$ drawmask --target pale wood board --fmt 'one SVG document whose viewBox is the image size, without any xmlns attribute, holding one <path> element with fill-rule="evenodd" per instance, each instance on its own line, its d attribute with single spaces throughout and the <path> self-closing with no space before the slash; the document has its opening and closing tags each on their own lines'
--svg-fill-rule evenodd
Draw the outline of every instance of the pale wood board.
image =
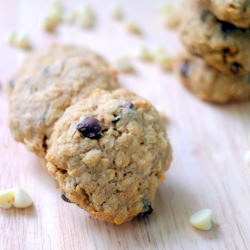
<svg viewBox="0 0 250 250">
<path fill-rule="evenodd" d="M 204 249 L 250 249 L 250 171 L 244 163 L 243 158 L 249 144 L 250 103 L 225 106 L 209 105 L 198 100 L 183 88 L 174 75 L 163 73 L 154 65 L 135 62 L 137 74 L 130 76 L 121 76 L 122 85 L 151 100 L 154 104 L 163 106 L 165 112 L 168 117 L 168 130 L 174 152 L 174 160 L 165 182 L 161 186 L 157 196 L 155 210 L 150 219 L 143 222 L 135 221 L 119 226 L 101 222 L 91 218 L 82 210 L 61 200 L 56 184 L 36 157 L 12 139 L 7 124 L 8 106 L 6 93 L 2 90 L 0 96 L 0 170 L 0 189 L 16 186 L 21 186 L 29 192 L 35 202 L 32 208 L 21 210 L 13 209 L 0 211 L 0 250 L 32 249 L 70 249 L 167 249 L 171 250 L 180 249 Z M 4 33 L 11 30 L 28 31 L 34 48 L 40 48 L 54 41 L 76 44 L 89 47 L 99 52 L 112 62 L 119 55 L 123 55 L 143 42 L 149 45 L 164 45 L 172 53 L 176 53 L 179 48 L 178 38 L 175 33 L 163 28 L 157 14 L 158 9 L 164 1 L 120 1 L 128 19 L 135 20 L 143 29 L 145 37 L 141 38 L 126 34 L 124 23 L 113 22 L 109 16 L 109 8 L 115 1 L 106 1 L 96 0 L 91 2 L 98 13 L 98 25 L 94 31 L 83 31 L 78 28 L 62 25 L 55 36 L 46 34 L 41 30 L 41 21 L 47 10 L 48 1 L 10 0 L 0 0 L 0 81 L 5 81 L 17 68 L 25 54 L 6 45 L 3 40 Z M 215 226 L 210 232 L 200 232 L 192 228 L 189 222 L 189 216 L 201 208 L 211 208 L 214 213 Z M 81 1 L 67 1 L 68 6 L 79 6 Z"/>
</svg>

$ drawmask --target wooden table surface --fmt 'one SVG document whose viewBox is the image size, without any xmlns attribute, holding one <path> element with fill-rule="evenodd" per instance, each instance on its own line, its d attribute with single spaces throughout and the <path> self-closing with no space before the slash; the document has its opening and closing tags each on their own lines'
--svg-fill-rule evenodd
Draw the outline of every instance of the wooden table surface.
<svg viewBox="0 0 250 250">
<path fill-rule="evenodd" d="M 124 86 L 151 100 L 154 104 L 162 106 L 169 120 L 168 129 L 174 152 L 174 160 L 165 182 L 160 186 L 156 201 L 155 211 L 149 219 L 142 222 L 135 221 L 119 226 L 98 221 L 89 217 L 87 213 L 75 206 L 62 201 L 54 180 L 49 175 L 37 157 L 27 151 L 23 146 L 12 139 L 7 124 L 8 106 L 6 93 L 3 89 L 0 94 L 0 189 L 16 186 L 21 186 L 29 192 L 34 201 L 34 207 L 22 210 L 14 209 L 0 211 L 0 250 L 77 249 L 167 249 L 171 250 L 180 249 L 188 250 L 225 249 L 250 249 L 250 171 L 244 163 L 243 157 L 250 144 L 249 121 L 250 103 L 225 106 L 214 106 L 201 102 L 183 88 L 174 75 L 164 73 L 153 64 L 134 62 L 137 74 L 129 76 L 121 75 L 121 81 Z M 41 30 L 41 22 L 47 11 L 48 1 L 38 0 L 0 0 L 0 79 L 2 83 L 10 77 L 26 54 L 5 44 L 2 38 L 6 32 L 12 30 L 28 32 L 34 48 L 40 48 L 55 41 L 80 45 L 90 47 L 103 55 L 112 62 L 117 56 L 126 54 L 143 42 L 150 46 L 163 45 L 172 53 L 176 53 L 180 46 L 176 34 L 163 28 L 156 12 L 163 1 L 138 0 L 132 1 L 120 0 L 126 14 L 126 19 L 135 20 L 143 29 L 143 38 L 130 35 L 125 31 L 124 22 L 120 23 L 110 20 L 109 9 L 113 1 L 94 0 L 90 2 L 98 14 L 97 27 L 91 31 L 87 31 L 65 25 L 61 25 L 56 35 L 48 35 Z M 202 208 L 212 208 L 215 225 L 211 231 L 201 232 L 193 229 L 189 223 L 189 215 Z M 71 8 L 79 6 L 81 1 L 73 0 L 66 3 Z"/>
</svg>

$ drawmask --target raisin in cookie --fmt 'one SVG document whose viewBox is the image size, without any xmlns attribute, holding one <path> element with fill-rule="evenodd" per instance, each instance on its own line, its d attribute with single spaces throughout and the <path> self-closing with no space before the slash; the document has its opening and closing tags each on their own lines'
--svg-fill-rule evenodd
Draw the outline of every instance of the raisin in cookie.
<svg viewBox="0 0 250 250">
<path fill-rule="evenodd" d="M 142 218 L 151 213 L 156 190 L 163 179 L 164 172 L 168 169 L 172 158 L 172 151 L 166 135 L 165 126 L 156 110 L 148 101 L 125 89 L 119 89 L 112 92 L 97 90 L 89 97 L 68 108 L 64 114 L 56 123 L 50 141 L 50 146 L 46 156 L 48 171 L 56 178 L 63 193 L 63 199 L 76 204 L 90 213 L 93 217 L 116 224 L 120 224 L 130 220 L 136 216 Z"/>
<path fill-rule="evenodd" d="M 231 24 L 222 21 L 218 21 L 213 14 L 201 7 L 197 3 L 189 4 L 189 9 L 185 17 L 183 18 L 180 33 L 181 39 L 186 48 L 192 53 L 197 55 L 203 57 L 206 62 L 221 72 L 228 75 L 244 75 L 250 71 L 250 49 L 249 45 L 250 41 L 250 29 L 243 29 L 237 28 Z"/>
<path fill-rule="evenodd" d="M 205 8 L 209 10 L 219 19 L 233 24 L 236 26 L 243 28 L 249 28 L 250 26 L 250 1 L 248 0 L 199 0 L 199 2 L 203 4 Z"/>
<path fill-rule="evenodd" d="M 70 46 L 59 45 L 55 45 L 30 55 L 14 78 L 15 86 L 11 94 L 10 101 L 10 109 L 9 122 L 12 134 L 16 140 L 24 143 L 29 150 L 36 153 L 41 156 L 45 155 L 47 147 L 47 142 L 53 129 L 53 125 L 57 120 L 64 113 L 65 109 L 83 97 L 87 96 L 94 88 L 99 88 L 109 90 L 117 88 L 118 84 L 116 74 L 102 58 L 91 51 L 87 49 Z"/>
<path fill-rule="evenodd" d="M 213 68 L 206 64 L 203 60 L 198 57 L 194 56 L 184 52 L 178 59 L 177 67 L 178 73 L 183 84 L 191 91 L 200 98 L 206 101 L 222 104 L 232 102 L 239 101 L 243 101 L 250 100 L 250 74 L 243 76 L 233 77 L 229 77 L 222 74 Z"/>
</svg>

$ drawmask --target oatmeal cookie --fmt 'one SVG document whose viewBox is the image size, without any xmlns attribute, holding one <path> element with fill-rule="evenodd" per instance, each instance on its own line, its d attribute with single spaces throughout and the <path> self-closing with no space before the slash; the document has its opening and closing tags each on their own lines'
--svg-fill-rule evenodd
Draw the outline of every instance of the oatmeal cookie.
<svg viewBox="0 0 250 250">
<path fill-rule="evenodd" d="M 13 79 L 15 86 L 11 93 L 9 123 L 12 134 L 16 140 L 24 143 L 29 150 L 41 156 L 45 155 L 48 146 L 47 143 L 56 121 L 64 113 L 65 109 L 76 102 L 89 94 L 93 89 L 98 88 L 112 90 L 118 87 L 116 74 L 102 58 L 91 51 L 87 49 L 63 45 L 54 45 L 44 50 L 34 53 L 28 57 L 21 68 Z"/>
<path fill-rule="evenodd" d="M 250 28 L 250 1 L 248 0 L 199 0 L 199 1 L 205 8 L 209 10 L 219 19 L 233 24 L 236 26 L 243 28 Z"/>
<path fill-rule="evenodd" d="M 111 92 L 100 90 L 96 90 L 88 97 L 68 108 L 55 125 L 50 141 L 50 146 L 46 156 L 48 171 L 56 178 L 63 193 L 63 199 L 73 203 L 86 210 L 95 218 L 117 224 L 121 224 L 137 216 L 143 218 L 152 213 L 154 197 L 158 186 L 164 178 L 164 173 L 169 167 L 172 157 L 171 147 L 167 138 L 165 126 L 156 110 L 148 101 L 125 89 L 119 89 Z"/>
<path fill-rule="evenodd" d="M 222 104 L 239 101 L 243 101 L 250 100 L 250 74 L 242 76 L 229 77 L 222 74 L 207 64 L 200 58 L 189 54 L 184 52 L 184 53 L 180 55 L 177 61 L 177 70 L 181 80 L 184 85 L 192 92 L 200 98 L 206 101 Z"/>
<path fill-rule="evenodd" d="M 228 75 L 243 75 L 250 72 L 250 49 L 249 45 L 250 41 L 250 29 L 240 29 L 229 23 L 217 20 L 213 14 L 203 8 L 198 4 L 189 2 L 187 14 L 184 16 L 180 30 L 180 36 L 183 43 L 190 52 L 203 58 L 209 64 L 221 72 Z"/>
</svg>

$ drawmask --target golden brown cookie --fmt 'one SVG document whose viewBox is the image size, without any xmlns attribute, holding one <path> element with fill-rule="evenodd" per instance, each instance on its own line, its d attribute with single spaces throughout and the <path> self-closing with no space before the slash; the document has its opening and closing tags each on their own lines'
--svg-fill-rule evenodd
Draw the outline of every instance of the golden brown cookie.
<svg viewBox="0 0 250 250">
<path fill-rule="evenodd" d="M 233 24 L 236 26 L 243 28 L 250 28 L 250 1 L 248 0 L 199 0 L 204 6 L 205 8 L 209 10 L 219 19 Z"/>
<path fill-rule="evenodd" d="M 48 171 L 56 178 L 63 193 L 64 200 L 74 203 L 87 211 L 95 218 L 117 224 L 121 224 L 137 216 L 143 218 L 152 213 L 155 194 L 158 187 L 164 178 L 164 173 L 169 167 L 172 157 L 171 147 L 166 134 L 165 126 L 158 112 L 148 101 L 125 89 L 119 89 L 111 92 L 98 89 L 90 96 L 67 109 L 55 125 L 50 141 L 50 146 L 46 156 Z"/>
<path fill-rule="evenodd" d="M 55 45 L 45 49 L 34 53 L 29 56 L 13 79 L 15 85 L 10 98 L 10 107 L 9 124 L 13 135 L 16 140 L 24 143 L 29 150 L 41 156 L 45 155 L 48 146 L 47 143 L 54 125 L 58 118 L 62 116 L 64 112 L 68 107 L 89 94 L 93 89 L 98 88 L 112 90 L 118 87 L 118 83 L 116 74 L 102 58 L 93 52 L 87 49 L 71 46 L 59 45 Z"/>
<path fill-rule="evenodd" d="M 187 53 L 184 53 L 179 56 L 177 66 L 177 70 L 181 80 L 184 85 L 192 92 L 200 98 L 206 101 L 222 104 L 232 102 L 241 101 L 245 101 L 250 100 L 250 74 L 242 76 L 236 77 L 230 77 L 223 75 L 219 72 L 211 67 L 207 64 L 201 59 L 195 56 L 193 56 Z"/>
<path fill-rule="evenodd" d="M 219 20 L 211 13 L 193 1 L 191 5 L 189 1 L 188 9 L 185 13 L 180 28 L 180 36 L 183 43 L 189 52 L 201 57 L 210 65 L 224 74 L 233 76 L 244 75 L 250 72 L 250 29 L 240 29 L 231 24 Z"/>
</svg>

